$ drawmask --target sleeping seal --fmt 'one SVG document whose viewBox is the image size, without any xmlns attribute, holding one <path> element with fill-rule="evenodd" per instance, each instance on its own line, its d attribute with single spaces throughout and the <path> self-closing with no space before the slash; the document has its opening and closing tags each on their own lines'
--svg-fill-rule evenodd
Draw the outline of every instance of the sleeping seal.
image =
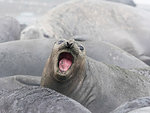
<svg viewBox="0 0 150 113">
<path fill-rule="evenodd" d="M 33 86 L 26 86 L 24 87 L 18 88 L 18 89 L 2 91 L 0 93 L 0 113 L 70 113 L 70 111 L 73 113 L 92 113 L 80 104 L 72 99 L 69 98 L 50 89 Z"/>
<path fill-rule="evenodd" d="M 45 66 L 41 80 L 41 86 L 53 89 L 61 93 L 74 99 L 79 102 L 90 110 L 91 112 L 96 113 L 108 113 L 113 110 L 118 106 L 127 101 L 138 97 L 149 96 L 150 94 L 150 88 L 149 79 L 145 76 L 117 67 L 104 64 L 100 62 L 95 61 L 87 57 L 85 53 L 85 49 L 82 45 L 78 43 L 73 40 L 60 40 L 55 43 L 50 57 L 49 57 Z"/>
</svg>

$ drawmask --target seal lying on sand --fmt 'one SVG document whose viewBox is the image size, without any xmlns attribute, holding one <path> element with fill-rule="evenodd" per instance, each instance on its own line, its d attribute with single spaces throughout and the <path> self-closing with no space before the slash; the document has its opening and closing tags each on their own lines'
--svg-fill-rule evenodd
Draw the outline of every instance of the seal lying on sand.
<svg viewBox="0 0 150 113">
<path fill-rule="evenodd" d="M 100 62 L 95 61 L 87 57 L 86 58 L 85 49 L 82 45 L 78 43 L 73 40 L 58 40 L 60 41 L 56 42 L 54 46 L 50 57 L 49 57 L 44 69 L 41 81 L 41 86 L 50 88 L 55 90 L 74 99 L 79 102 L 90 110 L 94 113 L 108 113 L 123 103 L 131 99 L 137 98 L 138 97 L 149 96 L 150 94 L 150 83 L 149 85 L 150 80 L 146 77 L 138 74 L 118 67 L 112 66 L 107 65 Z"/>
<path fill-rule="evenodd" d="M 22 87 L 14 90 L 2 91 L 0 91 L 0 113 L 71 113 L 69 112 L 76 113 L 90 113 L 90 111 L 85 108 L 80 104 L 72 99 L 69 98 L 54 91 L 53 90 L 39 87 L 31 86 L 25 86 L 27 87 Z"/>
</svg>

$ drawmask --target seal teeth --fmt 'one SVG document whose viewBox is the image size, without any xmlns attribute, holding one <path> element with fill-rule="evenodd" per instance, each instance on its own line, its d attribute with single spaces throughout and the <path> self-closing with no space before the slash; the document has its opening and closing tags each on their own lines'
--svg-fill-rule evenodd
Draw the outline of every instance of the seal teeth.
<svg viewBox="0 0 150 113">
<path fill-rule="evenodd" d="M 65 72 L 68 70 L 69 70 L 69 69 L 71 66 L 73 62 L 73 57 L 71 53 L 64 52 L 59 55 L 59 59 L 58 64 L 60 71 Z"/>
</svg>

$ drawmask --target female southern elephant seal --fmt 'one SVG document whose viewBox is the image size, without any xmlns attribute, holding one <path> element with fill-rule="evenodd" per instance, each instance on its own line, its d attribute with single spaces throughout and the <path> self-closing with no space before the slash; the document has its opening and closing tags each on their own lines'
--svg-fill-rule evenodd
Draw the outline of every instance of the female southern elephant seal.
<svg viewBox="0 0 150 113">
<path fill-rule="evenodd" d="M 70 113 L 71 110 L 71 113 L 92 113 L 80 104 L 72 99 L 69 98 L 65 96 L 47 88 L 44 88 L 32 86 L 24 86 L 26 87 L 16 88 L 18 89 L 0 91 L 0 113 Z"/>
<path fill-rule="evenodd" d="M 59 41 L 55 43 L 50 57 L 49 57 L 45 67 L 43 73 L 41 81 L 41 86 L 50 88 L 55 90 L 74 99 L 82 104 L 94 113 L 108 113 L 113 110 L 118 106 L 127 101 L 138 97 L 149 96 L 150 94 L 150 83 L 149 79 L 145 76 L 140 75 L 134 72 L 129 71 L 118 67 L 107 65 L 100 62 L 95 61 L 85 56 L 85 50 L 83 46 L 73 40 L 59 40 Z"/>
</svg>

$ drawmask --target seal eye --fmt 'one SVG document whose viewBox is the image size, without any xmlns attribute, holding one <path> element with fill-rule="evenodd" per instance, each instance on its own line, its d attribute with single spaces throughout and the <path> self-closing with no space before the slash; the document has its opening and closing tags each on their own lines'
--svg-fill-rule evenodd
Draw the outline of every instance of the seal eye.
<svg viewBox="0 0 150 113">
<path fill-rule="evenodd" d="M 61 40 L 57 42 L 59 43 L 57 44 L 60 44 L 65 41 Z"/>
<path fill-rule="evenodd" d="M 83 51 L 84 49 L 84 47 L 79 45 L 80 50 Z"/>
</svg>

